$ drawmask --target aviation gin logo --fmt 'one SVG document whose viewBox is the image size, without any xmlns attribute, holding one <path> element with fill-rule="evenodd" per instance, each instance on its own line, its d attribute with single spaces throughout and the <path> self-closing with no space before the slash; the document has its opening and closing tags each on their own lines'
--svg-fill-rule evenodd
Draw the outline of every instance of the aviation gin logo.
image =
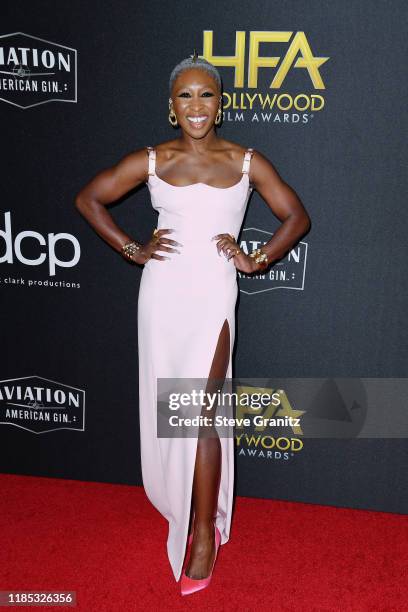
<svg viewBox="0 0 408 612">
<path fill-rule="evenodd" d="M 238 271 L 239 286 L 241 293 L 252 294 L 256 294 L 261 293 L 275 289 L 286 289 L 303 290 L 305 283 L 306 262 L 307 254 L 307 242 L 300 241 L 280 260 L 272 263 L 264 272 L 254 273 L 248 275 L 242 272 Z M 260 248 L 270 240 L 273 233 L 253 227 L 243 229 L 239 246 L 245 254 L 249 254 L 255 249 Z"/>
<path fill-rule="evenodd" d="M 9 424 L 36 433 L 43 433 L 61 429 L 84 431 L 85 413 L 85 391 L 80 389 L 38 376 L 31 376 L 0 381 L 0 424 Z"/>
<path fill-rule="evenodd" d="M 20 32 L 0 36 L 0 100 L 23 109 L 53 101 L 66 102 L 77 102 L 77 50 Z"/>
</svg>

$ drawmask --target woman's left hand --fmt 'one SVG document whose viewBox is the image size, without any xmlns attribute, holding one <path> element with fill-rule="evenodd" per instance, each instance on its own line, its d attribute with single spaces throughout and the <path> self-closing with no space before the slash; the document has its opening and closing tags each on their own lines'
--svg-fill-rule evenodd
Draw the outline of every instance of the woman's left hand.
<svg viewBox="0 0 408 612">
<path fill-rule="evenodd" d="M 212 240 L 217 240 L 217 244 L 216 244 L 219 255 L 220 255 L 221 250 L 225 256 L 229 261 L 232 257 L 235 267 L 240 271 L 246 273 L 250 273 L 264 270 L 269 264 L 264 262 L 260 263 L 256 263 L 254 259 L 248 255 L 247 255 L 240 249 L 233 236 L 227 233 L 224 233 L 213 236 Z"/>
</svg>

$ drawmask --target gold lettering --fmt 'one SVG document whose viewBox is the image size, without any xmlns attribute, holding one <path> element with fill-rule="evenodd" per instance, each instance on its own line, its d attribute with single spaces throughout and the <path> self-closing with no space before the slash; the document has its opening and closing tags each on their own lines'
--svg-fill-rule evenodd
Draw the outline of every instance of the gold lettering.
<svg viewBox="0 0 408 612">
<path fill-rule="evenodd" d="M 271 89 L 280 89 L 291 67 L 296 68 L 306 69 L 315 89 L 326 89 L 319 71 L 320 66 L 330 59 L 329 57 L 314 57 L 306 36 L 304 32 L 300 31 L 295 33 L 287 51 L 283 58 L 275 75 L 270 84 Z M 249 44 L 248 82 L 247 87 L 258 88 L 258 73 L 260 68 L 277 68 L 282 56 L 259 56 L 260 43 L 288 43 L 293 33 L 292 31 L 250 31 Z M 245 88 L 245 65 L 246 31 L 235 31 L 235 54 L 231 56 L 214 56 L 213 47 L 214 39 L 212 30 L 203 30 L 203 57 L 216 66 L 234 68 L 234 88 Z"/>
</svg>

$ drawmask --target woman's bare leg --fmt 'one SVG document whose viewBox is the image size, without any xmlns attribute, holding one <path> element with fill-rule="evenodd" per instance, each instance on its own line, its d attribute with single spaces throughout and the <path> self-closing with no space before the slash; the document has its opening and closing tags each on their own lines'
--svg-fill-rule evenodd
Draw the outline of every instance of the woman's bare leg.
<svg viewBox="0 0 408 612">
<path fill-rule="evenodd" d="M 215 553 L 214 530 L 214 522 L 216 514 L 221 468 L 221 444 L 215 426 L 200 427 L 197 445 L 197 450 L 193 483 L 192 500 L 192 507 L 194 514 L 193 526 L 194 534 L 189 561 L 186 568 L 187 576 L 198 579 L 207 577 L 210 573 Z M 215 393 L 220 387 L 221 382 L 225 379 L 229 359 L 230 341 L 228 320 L 225 320 L 219 336 L 207 384 L 206 391 Z M 212 411 L 203 407 L 202 414 L 214 417 L 216 406 Z"/>
</svg>

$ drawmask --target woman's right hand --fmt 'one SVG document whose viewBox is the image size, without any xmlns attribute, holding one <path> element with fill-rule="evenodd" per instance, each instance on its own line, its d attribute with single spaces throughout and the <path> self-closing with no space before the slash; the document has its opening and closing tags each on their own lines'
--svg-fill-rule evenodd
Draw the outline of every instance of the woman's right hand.
<svg viewBox="0 0 408 612">
<path fill-rule="evenodd" d="M 149 241 L 144 245 L 142 245 L 141 249 L 133 255 L 133 260 L 137 263 L 144 265 L 149 259 L 166 260 L 171 258 L 157 254 L 156 251 L 163 251 L 181 253 L 176 249 L 164 245 L 184 246 L 182 244 L 172 239 L 163 237 L 164 234 L 175 231 L 173 229 L 163 228 L 165 229 L 156 230 Z"/>
</svg>

